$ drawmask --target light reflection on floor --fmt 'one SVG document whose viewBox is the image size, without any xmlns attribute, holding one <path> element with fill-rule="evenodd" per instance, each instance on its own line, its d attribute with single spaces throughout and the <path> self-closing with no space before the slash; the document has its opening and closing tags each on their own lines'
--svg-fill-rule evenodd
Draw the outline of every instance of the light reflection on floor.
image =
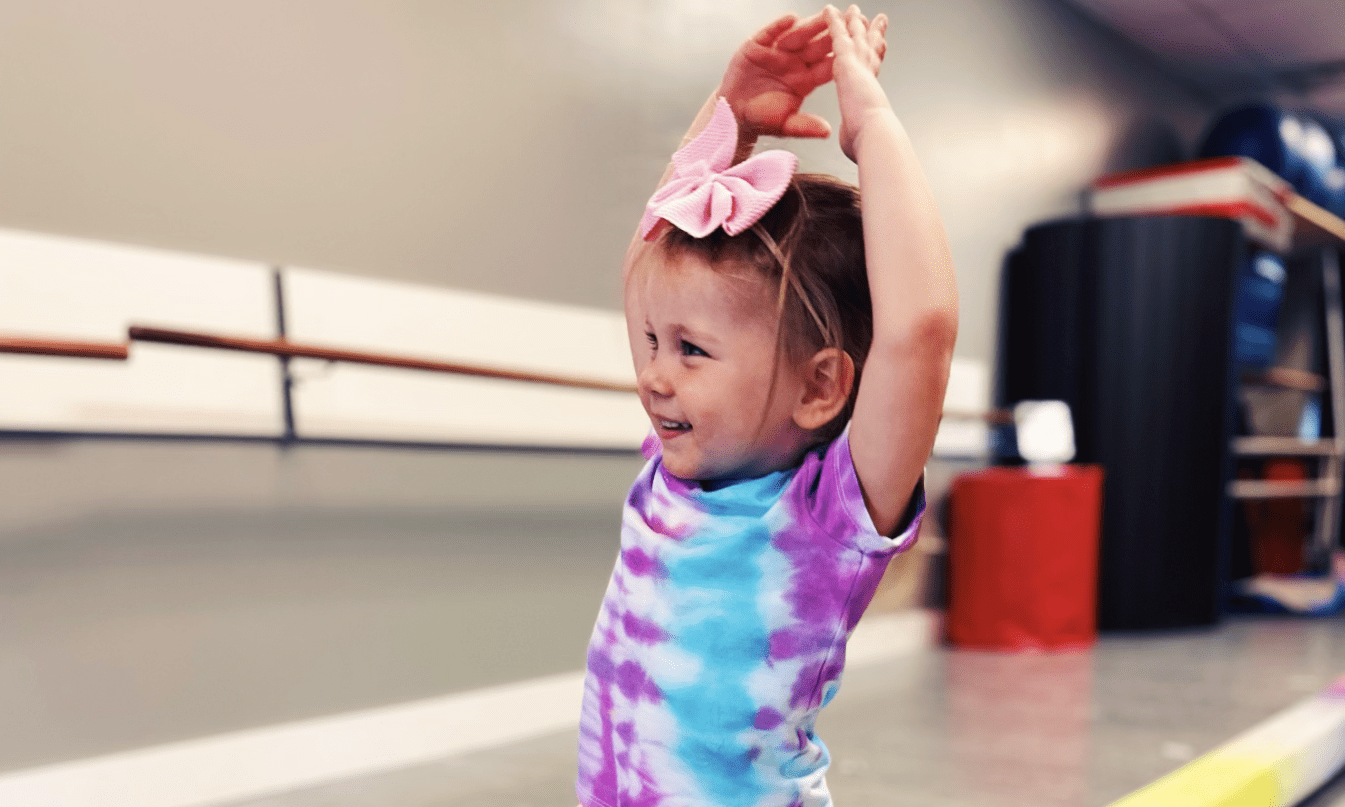
<svg viewBox="0 0 1345 807">
<path fill-rule="evenodd" d="M 1106 636 L 1092 651 L 1019 655 L 933 649 L 848 670 L 842 691 L 819 722 L 819 731 L 834 755 L 829 781 L 837 807 L 1103 807 L 1323 687 L 1345 669 L 1345 620 L 1306 621 L 1239 618 L 1214 629 L 1155 634 Z M 428 807 L 432 805 L 475 804 L 497 807 L 571 807 L 574 737 L 566 733 L 389 774 L 246 802 L 232 807 Z M 1311 807 L 1337 807 L 1345 793 L 1343 782 L 1334 795 L 1325 792 Z"/>
</svg>

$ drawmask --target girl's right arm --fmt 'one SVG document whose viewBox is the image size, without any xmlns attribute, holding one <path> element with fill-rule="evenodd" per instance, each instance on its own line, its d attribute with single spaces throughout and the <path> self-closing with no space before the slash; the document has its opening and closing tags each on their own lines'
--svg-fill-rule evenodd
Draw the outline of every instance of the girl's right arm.
<svg viewBox="0 0 1345 807">
<path fill-rule="evenodd" d="M 821 12 L 803 20 L 790 13 L 772 22 L 746 41 L 733 55 L 720 84 L 696 116 L 681 143 L 688 144 L 711 121 L 719 96 L 726 99 L 738 123 L 738 140 L 733 163 L 749 158 L 760 135 L 825 138 L 831 131 L 825 118 L 799 110 L 805 98 L 817 87 L 831 80 L 831 43 L 827 21 Z M 631 268 L 644 256 L 648 246 L 637 229 L 624 257 L 622 274 L 628 335 L 637 374 L 642 368 L 645 352 L 644 316 L 639 307 L 639 296 L 630 284 Z M 663 186 L 673 174 L 671 161 L 655 189 Z"/>
<path fill-rule="evenodd" d="M 826 20 L 820 12 L 804 20 L 790 13 L 770 23 L 745 42 L 732 57 L 719 86 L 710 96 L 693 121 L 681 143 L 685 145 L 704 129 L 713 115 L 718 98 L 724 97 L 733 111 L 738 124 L 738 141 L 734 158 L 735 164 L 751 156 L 758 138 L 763 135 L 824 138 L 830 134 L 830 124 L 819 116 L 799 110 L 803 101 L 815 88 L 831 80 L 831 42 Z M 624 278 L 643 241 L 637 231 L 628 250 L 623 272 Z M 670 162 L 655 191 L 671 178 L 673 168 Z"/>
</svg>

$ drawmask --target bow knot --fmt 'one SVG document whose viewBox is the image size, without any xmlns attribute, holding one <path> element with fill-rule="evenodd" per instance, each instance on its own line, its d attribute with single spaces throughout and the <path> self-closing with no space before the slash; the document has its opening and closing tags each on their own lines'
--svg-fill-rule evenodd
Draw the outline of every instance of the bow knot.
<svg viewBox="0 0 1345 807">
<path fill-rule="evenodd" d="M 700 239 L 721 226 L 728 235 L 736 235 L 750 227 L 782 197 L 797 166 L 797 157 L 788 151 L 770 150 L 755 155 L 736 165 L 731 164 L 737 144 L 737 125 L 729 104 L 720 97 L 710 123 L 693 140 L 673 155 L 674 175 L 650 200 L 640 224 L 641 236 L 649 240 L 660 218 Z"/>
</svg>

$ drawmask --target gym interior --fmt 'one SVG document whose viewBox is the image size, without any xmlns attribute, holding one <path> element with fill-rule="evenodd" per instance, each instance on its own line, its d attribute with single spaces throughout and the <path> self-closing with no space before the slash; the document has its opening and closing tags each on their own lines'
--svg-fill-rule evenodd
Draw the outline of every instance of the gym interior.
<svg viewBox="0 0 1345 807">
<path fill-rule="evenodd" d="M 7 807 L 567 807 L 574 804 L 575 743 L 586 646 L 617 551 L 623 503 L 650 423 L 636 400 L 622 309 L 621 262 L 635 225 L 674 148 L 740 42 L 780 13 L 814 11 L 768 0 L 510 0 L 501 3 L 64 1 L 0 6 L 0 727 L 0 805 Z M 890 17 L 881 81 L 918 152 L 948 234 L 960 295 L 959 330 L 942 423 L 925 478 L 928 508 L 917 545 L 895 558 L 852 640 L 843 688 L 817 724 L 831 754 L 829 790 L 839 806 L 1345 805 L 1345 637 L 1340 494 L 1345 446 L 1332 423 L 1345 398 L 1338 257 L 1345 239 L 1345 16 L 1331 0 L 949 0 L 936 4 L 880 2 L 863 10 Z M 835 139 L 762 143 L 798 153 L 801 169 L 857 179 Z M 1033 415 L 1048 417 L 1043 463 L 1025 441 Z M 819 90 L 806 108 L 838 122 L 836 95 Z"/>
</svg>

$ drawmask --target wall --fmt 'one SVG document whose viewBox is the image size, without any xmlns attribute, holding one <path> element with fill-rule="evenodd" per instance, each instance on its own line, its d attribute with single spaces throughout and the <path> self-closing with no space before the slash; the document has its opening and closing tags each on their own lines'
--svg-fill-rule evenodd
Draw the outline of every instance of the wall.
<svg viewBox="0 0 1345 807">
<path fill-rule="evenodd" d="M 18 227 L 616 309 L 617 262 L 655 179 L 737 43 L 789 5 L 771 0 L 730 3 L 518 0 L 496 4 L 245 0 L 205 5 L 149 0 L 113 4 L 57 0 L 0 6 L 0 187 L 0 224 Z M 891 48 L 882 79 L 916 142 L 946 219 L 965 299 L 959 356 L 992 356 L 995 281 L 1004 249 L 1029 221 L 1074 210 L 1077 191 L 1106 167 L 1167 155 L 1173 136 L 1190 143 L 1206 110 L 1135 54 L 1052 0 L 874 4 L 892 16 Z M 799 145 L 805 168 L 855 176 L 833 142 Z M 822 88 L 810 107 L 836 121 L 834 97 Z"/>
<path fill-rule="evenodd" d="M 201 4 L 59 0 L 0 5 L 0 225 L 614 309 L 619 257 L 652 183 L 734 46 L 784 4 L 589 0 L 487 4 L 318 2 Z M 639 461 L 631 457 L 163 442 L 9 440 L 0 444 L 0 607 L 7 615 L 0 651 L 0 724 L 24 726 L 0 744 L 0 770 L 389 702 L 577 667 L 615 541 L 615 506 Z M 1078 191 L 1100 171 L 1173 158 L 1197 133 L 1208 110 L 1138 54 L 1050 0 L 954 0 L 884 5 L 893 21 L 884 80 L 922 155 L 948 226 L 963 296 L 959 357 L 992 360 L 999 262 L 1026 223 L 1075 210 Z M 805 168 L 854 176 L 831 142 L 798 145 Z M 835 120 L 835 101 L 822 91 L 811 107 Z"/>
</svg>

